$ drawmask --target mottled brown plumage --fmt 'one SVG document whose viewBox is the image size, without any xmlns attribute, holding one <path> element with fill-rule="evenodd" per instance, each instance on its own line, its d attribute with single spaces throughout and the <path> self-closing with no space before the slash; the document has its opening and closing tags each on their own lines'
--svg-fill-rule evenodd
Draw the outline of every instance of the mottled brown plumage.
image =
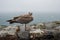
<svg viewBox="0 0 60 40">
<path fill-rule="evenodd" d="M 10 24 L 15 23 L 17 23 L 26 24 L 32 21 L 33 20 L 32 13 L 30 13 L 28 14 L 23 15 L 16 17 L 12 18 L 14 19 L 8 20 L 6 21 L 10 23 Z"/>
<path fill-rule="evenodd" d="M 11 23 L 9 24 L 16 23 L 26 24 L 32 21 L 33 20 L 32 13 L 29 12 L 28 14 L 18 16 L 13 18 L 14 19 L 8 20 L 7 21 L 7 22 Z M 26 26 L 26 25 L 25 24 L 25 26 Z"/>
</svg>

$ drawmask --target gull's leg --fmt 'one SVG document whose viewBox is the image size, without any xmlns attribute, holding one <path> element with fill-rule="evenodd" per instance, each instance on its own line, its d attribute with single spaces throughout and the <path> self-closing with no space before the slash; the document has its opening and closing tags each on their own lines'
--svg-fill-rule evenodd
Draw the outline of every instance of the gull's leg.
<svg viewBox="0 0 60 40">
<path fill-rule="evenodd" d="M 25 25 L 25 32 L 26 30 L 26 23 Z"/>
</svg>

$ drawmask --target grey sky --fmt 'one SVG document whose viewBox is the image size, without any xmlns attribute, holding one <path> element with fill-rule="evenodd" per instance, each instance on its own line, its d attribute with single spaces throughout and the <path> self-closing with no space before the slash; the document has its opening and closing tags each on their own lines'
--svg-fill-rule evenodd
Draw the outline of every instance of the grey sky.
<svg viewBox="0 0 60 40">
<path fill-rule="evenodd" d="M 28 11 L 32 11 L 32 12 L 36 11 L 39 12 L 37 11 L 42 12 L 60 12 L 60 0 L 0 0 L 0 12 L 15 12 L 26 11 L 24 12 Z"/>
</svg>

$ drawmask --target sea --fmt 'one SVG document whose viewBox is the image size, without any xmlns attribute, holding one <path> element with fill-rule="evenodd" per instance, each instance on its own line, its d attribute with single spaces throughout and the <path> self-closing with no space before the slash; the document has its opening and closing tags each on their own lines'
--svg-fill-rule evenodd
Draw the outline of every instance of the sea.
<svg viewBox="0 0 60 40">
<path fill-rule="evenodd" d="M 32 12 L 34 20 L 28 24 L 36 24 L 41 22 L 45 22 L 56 21 L 60 21 L 60 13 L 56 12 Z M 6 22 L 8 20 L 13 18 L 14 17 L 26 14 L 26 12 L 0 12 L 0 25 L 20 25 L 20 23 L 8 24 L 10 23 Z"/>
</svg>

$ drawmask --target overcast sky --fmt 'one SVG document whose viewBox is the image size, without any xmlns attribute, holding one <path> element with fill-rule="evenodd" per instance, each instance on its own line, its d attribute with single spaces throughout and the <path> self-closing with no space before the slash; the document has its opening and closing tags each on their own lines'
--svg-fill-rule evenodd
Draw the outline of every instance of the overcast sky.
<svg viewBox="0 0 60 40">
<path fill-rule="evenodd" d="M 17 12 L 26 11 L 24 12 L 29 11 L 36 12 L 34 11 L 39 12 L 60 12 L 60 0 L 0 0 L 0 12 Z"/>
</svg>

